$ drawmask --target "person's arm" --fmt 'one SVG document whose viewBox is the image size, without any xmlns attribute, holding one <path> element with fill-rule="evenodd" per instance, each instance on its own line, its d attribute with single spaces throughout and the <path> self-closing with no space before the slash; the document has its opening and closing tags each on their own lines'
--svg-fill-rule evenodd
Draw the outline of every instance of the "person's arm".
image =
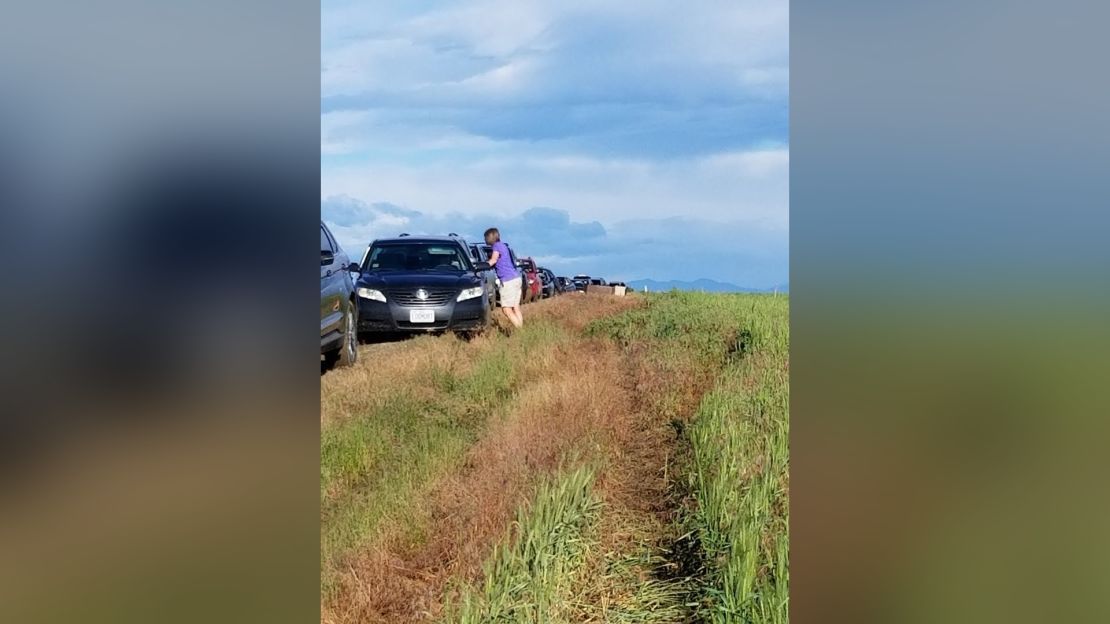
<svg viewBox="0 0 1110 624">
<path fill-rule="evenodd" d="M 488 260 L 488 262 L 491 266 L 496 264 L 500 256 L 500 252 L 497 250 L 492 250 Z"/>
</svg>

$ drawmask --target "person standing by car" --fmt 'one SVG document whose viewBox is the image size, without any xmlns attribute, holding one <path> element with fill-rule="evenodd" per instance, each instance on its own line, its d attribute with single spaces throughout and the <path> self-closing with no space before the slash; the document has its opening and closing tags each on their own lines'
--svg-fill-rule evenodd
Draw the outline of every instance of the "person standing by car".
<svg viewBox="0 0 1110 624">
<path fill-rule="evenodd" d="M 492 247 L 489 263 L 494 266 L 499 282 L 500 305 L 505 315 L 516 328 L 522 327 L 523 320 L 520 304 L 522 289 L 522 279 L 520 273 L 513 264 L 509 250 L 505 243 L 501 242 L 500 234 L 498 228 L 489 228 L 484 235 L 486 243 Z"/>
</svg>

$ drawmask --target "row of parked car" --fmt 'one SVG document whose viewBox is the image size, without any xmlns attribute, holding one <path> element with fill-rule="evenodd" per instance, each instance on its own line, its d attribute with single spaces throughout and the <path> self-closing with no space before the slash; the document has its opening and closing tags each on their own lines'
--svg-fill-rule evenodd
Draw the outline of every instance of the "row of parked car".
<svg viewBox="0 0 1110 624">
<path fill-rule="evenodd" d="M 367 248 L 360 262 L 353 262 L 339 245 L 326 225 L 321 220 L 321 354 L 327 367 L 355 363 L 359 334 L 442 331 L 448 330 L 466 334 L 480 333 L 488 327 L 498 299 L 495 274 L 489 263 L 490 246 L 483 242 L 472 243 L 453 233 L 443 236 L 411 236 L 407 234 L 374 240 Z M 558 276 L 529 257 L 521 257 L 510 247 L 511 260 L 523 275 L 522 301 L 527 304 L 542 299 L 585 290 L 591 285 L 608 285 L 604 279 L 580 274 L 570 278 Z"/>
</svg>

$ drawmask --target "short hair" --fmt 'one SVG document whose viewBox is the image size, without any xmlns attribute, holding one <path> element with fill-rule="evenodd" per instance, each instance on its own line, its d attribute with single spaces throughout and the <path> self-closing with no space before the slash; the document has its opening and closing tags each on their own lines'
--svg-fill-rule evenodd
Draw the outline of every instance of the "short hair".
<svg viewBox="0 0 1110 624">
<path fill-rule="evenodd" d="M 499 230 L 496 228 L 488 228 L 484 234 L 484 238 L 488 238 L 492 235 L 494 238 L 495 242 L 500 242 L 500 237 Z"/>
</svg>

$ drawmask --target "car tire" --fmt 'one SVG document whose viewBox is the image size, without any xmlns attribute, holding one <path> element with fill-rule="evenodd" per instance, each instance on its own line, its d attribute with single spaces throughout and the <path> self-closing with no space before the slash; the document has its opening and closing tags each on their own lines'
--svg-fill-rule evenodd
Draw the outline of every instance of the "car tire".
<svg viewBox="0 0 1110 624">
<path fill-rule="evenodd" d="M 350 301 L 347 312 L 345 316 L 345 327 L 342 345 L 338 351 L 338 366 L 344 367 L 353 365 L 357 361 L 358 351 L 358 331 L 357 312 L 358 310 L 356 302 Z"/>
</svg>

